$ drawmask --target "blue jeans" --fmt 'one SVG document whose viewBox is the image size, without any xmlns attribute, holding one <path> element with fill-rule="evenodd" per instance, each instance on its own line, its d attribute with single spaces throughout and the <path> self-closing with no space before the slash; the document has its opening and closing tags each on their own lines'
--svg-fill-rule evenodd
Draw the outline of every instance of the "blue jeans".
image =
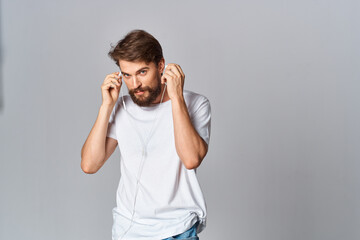
<svg viewBox="0 0 360 240">
<path fill-rule="evenodd" d="M 184 239 L 182 240 L 199 240 L 199 236 L 198 238 L 196 230 L 199 223 L 200 222 L 196 222 L 190 229 L 180 234 L 164 239 L 162 240 Z"/>
</svg>

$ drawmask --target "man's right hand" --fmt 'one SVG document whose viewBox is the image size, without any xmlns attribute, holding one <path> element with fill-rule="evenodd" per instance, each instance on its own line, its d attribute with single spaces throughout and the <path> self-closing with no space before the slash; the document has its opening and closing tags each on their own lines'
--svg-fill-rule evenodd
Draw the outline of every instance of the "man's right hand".
<svg viewBox="0 0 360 240">
<path fill-rule="evenodd" d="M 115 72 L 106 76 L 102 85 L 101 84 L 102 98 L 102 105 L 105 105 L 114 106 L 119 96 L 119 94 L 122 84 L 122 76 L 119 77 L 119 72 Z"/>
</svg>

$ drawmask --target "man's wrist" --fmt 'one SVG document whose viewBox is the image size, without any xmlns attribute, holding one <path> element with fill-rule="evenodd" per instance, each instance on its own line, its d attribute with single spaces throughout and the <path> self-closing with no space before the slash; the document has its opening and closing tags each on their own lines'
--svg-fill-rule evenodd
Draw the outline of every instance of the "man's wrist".
<svg viewBox="0 0 360 240">
<path fill-rule="evenodd" d="M 184 97 L 182 93 L 181 95 L 178 95 L 172 98 L 171 100 L 173 103 L 177 103 L 177 104 L 181 103 L 185 103 Z"/>
<path fill-rule="evenodd" d="M 108 108 L 112 109 L 113 108 L 115 104 L 104 104 L 103 102 L 100 106 L 100 108 L 104 109 L 108 109 Z"/>
<path fill-rule="evenodd" d="M 111 113 L 114 107 L 114 105 L 104 104 L 103 103 L 100 107 L 100 110 L 98 111 L 105 113 Z"/>
</svg>

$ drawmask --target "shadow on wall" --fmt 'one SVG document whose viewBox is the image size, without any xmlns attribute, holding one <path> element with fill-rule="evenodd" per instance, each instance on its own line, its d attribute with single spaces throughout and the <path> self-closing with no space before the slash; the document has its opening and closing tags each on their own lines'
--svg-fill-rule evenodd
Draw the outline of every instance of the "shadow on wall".
<svg viewBox="0 0 360 240">
<path fill-rule="evenodd" d="M 1 22 L 2 24 L 1 17 L 1 13 L 0 16 L 0 113 L 3 112 L 4 104 L 4 100 L 3 83 L 3 54 L 2 39 L 2 35 Z M 0 14 L 1 12 L 1 0 L 0 2 Z"/>
</svg>

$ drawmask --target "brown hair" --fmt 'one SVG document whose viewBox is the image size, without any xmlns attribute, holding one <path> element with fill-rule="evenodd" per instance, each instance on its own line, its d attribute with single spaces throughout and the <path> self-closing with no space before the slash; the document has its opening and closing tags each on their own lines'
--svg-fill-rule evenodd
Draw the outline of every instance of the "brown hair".
<svg viewBox="0 0 360 240">
<path fill-rule="evenodd" d="M 135 29 L 130 32 L 114 46 L 111 46 L 111 49 L 108 54 L 115 62 L 119 67 L 119 60 L 132 61 L 143 61 L 147 64 L 153 61 L 157 67 L 159 62 L 163 57 L 162 48 L 159 42 L 152 35 L 145 31 L 139 29 Z"/>
</svg>

